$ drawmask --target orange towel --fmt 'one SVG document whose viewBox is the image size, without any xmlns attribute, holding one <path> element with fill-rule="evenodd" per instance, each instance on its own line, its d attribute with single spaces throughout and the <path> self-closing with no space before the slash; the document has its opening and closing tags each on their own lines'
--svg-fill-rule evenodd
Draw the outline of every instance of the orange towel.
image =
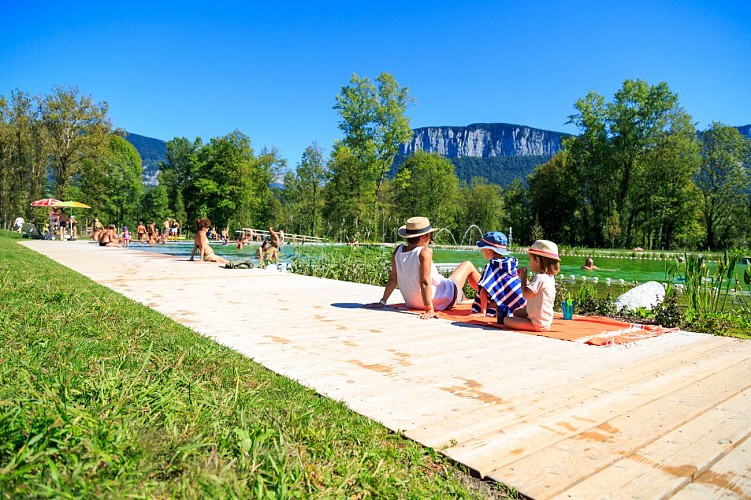
<svg viewBox="0 0 751 500">
<path fill-rule="evenodd" d="M 610 318 L 595 316 L 581 316 L 575 315 L 572 320 L 562 320 L 562 314 L 556 313 L 555 318 L 550 330 L 537 332 L 519 331 L 529 334 L 563 340 L 574 341 L 580 341 L 592 345 L 610 345 L 627 343 L 646 338 L 658 336 L 668 332 L 679 330 L 675 328 L 666 328 L 655 325 L 644 325 L 624 322 Z M 502 324 L 498 324 L 495 318 L 471 314 L 471 303 L 462 303 L 447 311 L 436 311 L 438 318 L 464 323 L 510 330 Z"/>
</svg>

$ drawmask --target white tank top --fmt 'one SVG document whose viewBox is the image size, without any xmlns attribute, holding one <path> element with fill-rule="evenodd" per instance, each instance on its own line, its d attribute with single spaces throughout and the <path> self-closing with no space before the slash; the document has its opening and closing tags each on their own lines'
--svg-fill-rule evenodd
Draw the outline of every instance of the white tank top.
<svg viewBox="0 0 751 500">
<path fill-rule="evenodd" d="M 399 289 L 408 307 L 415 309 L 424 309 L 425 305 L 423 302 L 420 285 L 420 253 L 423 247 L 417 247 L 409 251 L 404 251 L 404 245 L 400 245 L 397 249 L 395 255 L 395 262 Z M 450 306 L 454 299 L 455 285 L 451 280 L 442 276 L 434 265 L 432 265 L 431 274 L 431 281 L 433 293 L 433 306 L 435 310 L 443 310 Z"/>
</svg>

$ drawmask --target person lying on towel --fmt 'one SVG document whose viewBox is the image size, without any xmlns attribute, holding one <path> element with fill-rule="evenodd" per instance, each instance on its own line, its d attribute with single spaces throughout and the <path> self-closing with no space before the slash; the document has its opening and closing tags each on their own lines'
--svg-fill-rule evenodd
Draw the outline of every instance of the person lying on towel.
<svg viewBox="0 0 751 500">
<path fill-rule="evenodd" d="M 521 281 L 517 273 L 518 263 L 517 259 L 509 254 L 507 247 L 508 241 L 506 236 L 501 232 L 494 231 L 485 233 L 477 245 L 488 262 L 484 269 L 483 274 L 478 284 L 478 293 L 472 305 L 472 313 L 498 317 L 499 324 L 515 310 L 526 305 L 526 300 L 522 294 Z"/>
</svg>

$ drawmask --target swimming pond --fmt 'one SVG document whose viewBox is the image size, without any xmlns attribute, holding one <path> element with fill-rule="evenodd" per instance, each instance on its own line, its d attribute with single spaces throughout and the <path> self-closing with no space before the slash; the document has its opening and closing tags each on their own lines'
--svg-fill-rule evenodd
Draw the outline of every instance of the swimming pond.
<svg viewBox="0 0 751 500">
<path fill-rule="evenodd" d="M 605 284 L 608 279 L 616 284 L 622 281 L 627 284 L 640 283 L 648 281 L 665 282 L 667 268 L 676 264 L 676 258 L 636 258 L 625 256 L 595 257 L 595 264 L 599 269 L 589 271 L 582 269 L 586 257 L 576 256 L 562 256 L 559 280 Z M 349 255 L 358 253 L 380 255 L 386 258 L 392 250 L 392 247 L 381 245 L 367 245 L 360 247 L 352 247 L 342 244 L 314 244 L 296 245 L 286 244 L 281 247 L 281 260 L 290 262 L 296 254 L 312 258 L 327 254 Z M 456 264 L 469 259 L 477 268 L 482 268 L 486 262 L 477 248 L 470 247 L 454 248 L 433 248 L 434 260 L 436 264 Z M 165 244 L 151 245 L 132 243 L 128 249 L 175 255 L 181 257 L 189 257 L 193 247 L 193 241 L 170 241 Z M 222 245 L 212 241 L 212 249 L 219 255 L 233 261 L 248 260 L 255 260 L 255 252 L 261 243 L 251 243 L 238 250 L 235 244 Z M 526 253 L 515 253 L 520 266 L 528 266 L 528 257 Z M 715 263 L 709 262 L 710 268 L 717 267 Z M 743 270 L 742 265 L 740 269 L 741 275 Z"/>
</svg>

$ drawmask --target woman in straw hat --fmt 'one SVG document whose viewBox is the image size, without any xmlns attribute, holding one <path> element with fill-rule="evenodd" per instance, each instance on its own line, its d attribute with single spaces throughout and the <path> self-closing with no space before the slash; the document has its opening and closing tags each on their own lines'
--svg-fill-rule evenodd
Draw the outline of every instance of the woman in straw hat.
<svg viewBox="0 0 751 500">
<path fill-rule="evenodd" d="M 557 244 L 547 240 L 538 240 L 533 243 L 528 252 L 530 264 L 529 269 L 538 274 L 528 283 L 527 268 L 520 268 L 518 271 L 522 286 L 522 295 L 527 301 L 527 305 L 514 311 L 512 316 L 504 317 L 504 325 L 515 330 L 534 331 L 540 331 L 549 330 L 552 324 L 555 293 L 555 276 L 560 270 L 560 260 Z"/>
<path fill-rule="evenodd" d="M 397 231 L 401 238 L 405 238 L 407 243 L 396 247 L 392 255 L 391 274 L 380 302 L 366 305 L 369 307 L 385 307 L 390 296 L 397 285 L 408 307 L 424 311 L 420 316 L 421 320 L 436 317 L 435 311 L 449 309 L 464 300 L 463 287 L 467 280 L 476 291 L 480 275 L 471 262 L 467 261 L 461 263 L 448 278 L 442 276 L 433 263 L 432 250 L 429 246 L 433 232 L 438 229 L 433 228 L 426 217 L 412 217 Z"/>
</svg>

